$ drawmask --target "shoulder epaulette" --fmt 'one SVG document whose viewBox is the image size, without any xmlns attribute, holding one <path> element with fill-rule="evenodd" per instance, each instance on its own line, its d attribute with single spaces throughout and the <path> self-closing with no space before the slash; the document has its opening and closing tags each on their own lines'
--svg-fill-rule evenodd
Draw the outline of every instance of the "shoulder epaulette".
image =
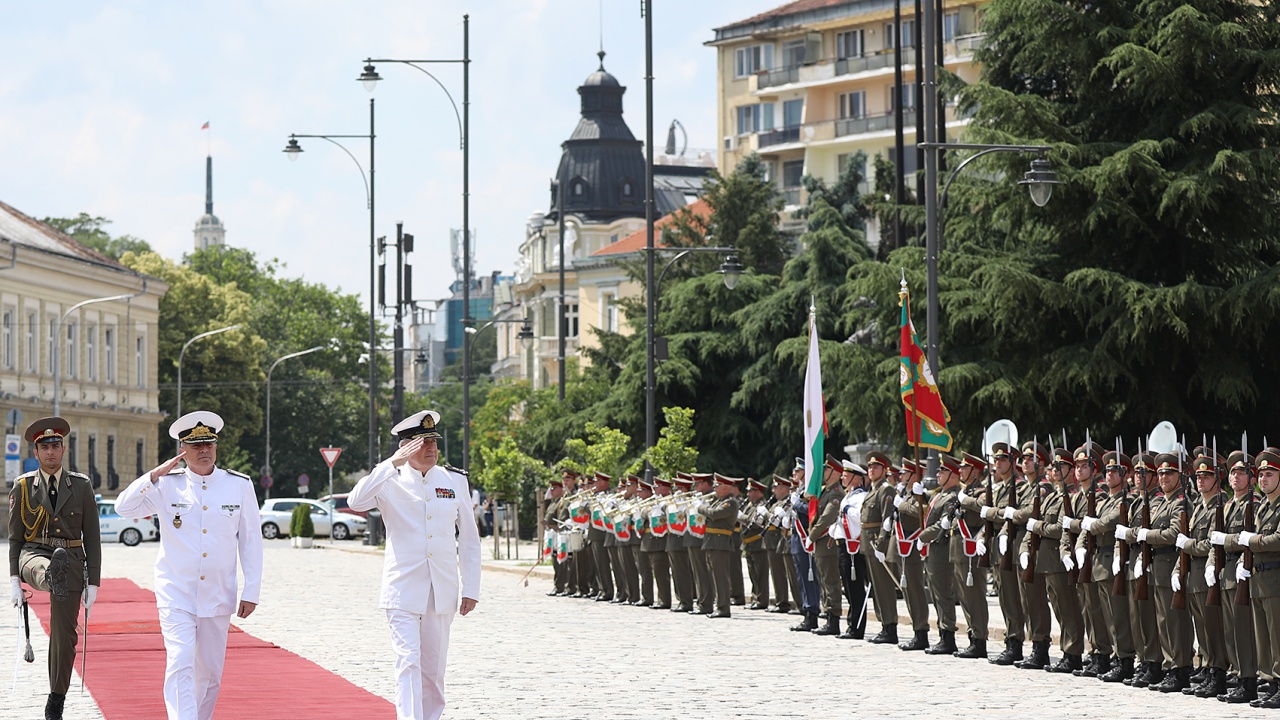
<svg viewBox="0 0 1280 720">
<path fill-rule="evenodd" d="M 165 475 L 176 475 L 185 473 L 185 468 L 181 467 L 176 467 L 169 472 Z"/>
<path fill-rule="evenodd" d="M 66 474 L 69 476 L 75 477 L 86 480 L 90 480 L 89 475 L 75 471 L 68 470 Z"/>
<path fill-rule="evenodd" d="M 226 470 L 227 473 L 241 478 L 247 480 L 251 482 L 253 480 L 246 474 L 235 470 L 227 469 Z"/>
<path fill-rule="evenodd" d="M 469 471 L 464 470 L 447 464 L 443 464 L 443 468 L 448 471 L 461 475 L 465 477 L 469 477 Z"/>
</svg>

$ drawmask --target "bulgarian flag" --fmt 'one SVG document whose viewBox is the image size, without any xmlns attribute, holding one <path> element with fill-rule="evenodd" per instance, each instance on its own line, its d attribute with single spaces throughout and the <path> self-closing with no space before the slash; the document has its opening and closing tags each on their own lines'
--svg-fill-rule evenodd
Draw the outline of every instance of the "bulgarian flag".
<svg viewBox="0 0 1280 720">
<path fill-rule="evenodd" d="M 901 282 L 900 299 L 901 314 L 900 319 L 900 395 L 905 408 L 908 440 L 911 445 L 939 450 L 945 452 L 952 448 L 953 441 L 948 428 L 949 414 L 944 405 L 927 359 L 919 344 L 910 315 L 909 296 L 905 279 Z"/>
<path fill-rule="evenodd" d="M 816 514 L 818 497 L 822 491 L 825 450 L 824 444 L 828 429 L 821 380 L 818 337 L 816 326 L 816 309 L 811 299 L 809 319 L 809 350 L 804 383 L 803 409 L 804 413 L 804 439 L 806 451 L 806 468 L 808 475 L 805 491 L 809 498 L 809 518 L 811 523 Z"/>
</svg>

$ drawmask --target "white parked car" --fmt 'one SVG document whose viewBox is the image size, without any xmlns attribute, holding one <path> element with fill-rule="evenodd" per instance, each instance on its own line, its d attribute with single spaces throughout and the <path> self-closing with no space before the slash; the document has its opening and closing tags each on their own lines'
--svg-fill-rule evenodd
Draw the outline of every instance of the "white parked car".
<svg viewBox="0 0 1280 720">
<path fill-rule="evenodd" d="M 262 533 L 265 540 L 288 536 L 293 510 L 299 503 L 311 505 L 311 516 L 316 536 L 330 536 L 335 540 L 342 540 L 365 534 L 368 522 L 362 517 L 340 511 L 336 512 L 331 522 L 330 510 L 325 504 L 315 500 L 300 498 L 273 498 L 265 501 L 260 511 Z"/>
<path fill-rule="evenodd" d="M 141 519 L 126 519 L 115 513 L 115 500 L 104 500 L 99 497 L 97 501 L 100 526 L 100 537 L 103 542 L 120 542 L 128 546 L 135 546 L 144 541 L 157 540 L 159 535 L 156 525 L 151 516 Z"/>
</svg>

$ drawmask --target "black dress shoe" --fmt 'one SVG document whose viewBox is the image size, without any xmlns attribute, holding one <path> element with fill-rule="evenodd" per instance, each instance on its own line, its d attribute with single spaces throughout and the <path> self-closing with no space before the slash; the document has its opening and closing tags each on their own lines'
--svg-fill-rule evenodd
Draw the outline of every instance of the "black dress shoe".
<svg viewBox="0 0 1280 720">
<path fill-rule="evenodd" d="M 731 617 L 731 612 L 728 610 L 717 610 L 707 615 L 708 618 L 716 619 L 723 618 L 727 618 Z"/>
<path fill-rule="evenodd" d="M 770 607 L 766 611 L 766 612 L 778 614 L 785 614 L 789 613 L 791 609 L 789 605 L 778 605 Z"/>
<path fill-rule="evenodd" d="M 1083 666 L 1082 660 L 1079 655 L 1065 654 L 1056 664 L 1044 668 L 1049 672 L 1066 674 L 1069 673 L 1074 674 L 1074 672 L 1082 670 Z"/>
<path fill-rule="evenodd" d="M 921 651 L 929 649 L 928 630 L 915 631 L 912 639 L 898 645 L 899 649 L 905 651 Z"/>
<path fill-rule="evenodd" d="M 898 640 L 896 626 L 884 626 L 880 632 L 867 641 L 874 644 L 897 644 Z"/>
<path fill-rule="evenodd" d="M 650 606 L 650 609 L 657 610 L 669 610 L 673 607 L 669 604 L 661 605 L 656 604 Z"/>
<path fill-rule="evenodd" d="M 44 714 L 45 720 L 63 720 L 63 712 L 66 695 L 50 692 L 48 696 Z"/>
<path fill-rule="evenodd" d="M 606 595 L 599 595 L 594 598 L 596 602 L 612 602 L 614 597 Z"/>
<path fill-rule="evenodd" d="M 688 613 L 692 611 L 692 608 L 689 606 L 679 605 L 681 606 L 672 607 L 671 610 L 673 612 L 684 613 Z"/>
<path fill-rule="evenodd" d="M 1022 650 L 1022 639 L 1006 638 L 1005 643 L 1005 650 L 994 658 L 989 659 L 989 663 L 1004 666 L 1009 666 L 1023 659 Z"/>
<path fill-rule="evenodd" d="M 53 598 L 59 600 L 66 600 L 69 594 L 68 583 L 68 577 L 70 565 L 70 555 L 65 548 L 55 548 L 46 571 L 47 581 Z M 59 709 L 59 716 L 62 710 Z"/>
<path fill-rule="evenodd" d="M 1228 692 L 1224 695 L 1219 697 L 1220 700 L 1229 704 L 1238 704 L 1249 703 L 1257 699 L 1257 677 L 1240 679 L 1237 687 Z"/>
<path fill-rule="evenodd" d="M 987 659 L 986 641 L 977 639 L 971 637 L 969 641 L 969 646 L 962 650 L 957 651 L 953 656 L 963 659 L 979 659 L 977 658 Z"/>
</svg>

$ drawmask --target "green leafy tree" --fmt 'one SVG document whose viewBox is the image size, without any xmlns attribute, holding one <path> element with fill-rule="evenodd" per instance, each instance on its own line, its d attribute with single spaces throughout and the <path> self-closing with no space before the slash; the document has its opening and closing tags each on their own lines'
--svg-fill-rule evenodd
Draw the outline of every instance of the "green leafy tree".
<svg viewBox="0 0 1280 720">
<path fill-rule="evenodd" d="M 50 217 L 42 218 L 41 221 L 72 237 L 88 247 L 101 253 L 114 260 L 118 260 L 127 252 L 138 254 L 153 251 L 145 240 L 129 235 L 124 235 L 113 238 L 104 228 L 112 222 L 102 217 L 92 216 L 82 212 L 74 218 L 62 218 Z"/>
<path fill-rule="evenodd" d="M 667 424 L 659 431 L 660 437 L 652 448 L 646 451 L 644 457 L 653 467 L 659 476 L 670 477 L 677 472 L 692 472 L 696 470 L 698 451 L 692 444 L 694 436 L 693 420 L 695 411 L 691 408 L 677 407 L 663 407 L 663 413 Z M 638 462 L 637 467 L 633 467 L 632 472 L 638 472 L 642 464 Z"/>
<path fill-rule="evenodd" d="M 565 466 L 582 473 L 602 472 L 616 478 L 624 474 L 629 464 L 626 460 L 630 439 L 621 431 L 605 426 L 600 426 L 590 422 L 585 425 L 585 438 L 572 438 L 566 444 L 566 455 Z"/>
</svg>

